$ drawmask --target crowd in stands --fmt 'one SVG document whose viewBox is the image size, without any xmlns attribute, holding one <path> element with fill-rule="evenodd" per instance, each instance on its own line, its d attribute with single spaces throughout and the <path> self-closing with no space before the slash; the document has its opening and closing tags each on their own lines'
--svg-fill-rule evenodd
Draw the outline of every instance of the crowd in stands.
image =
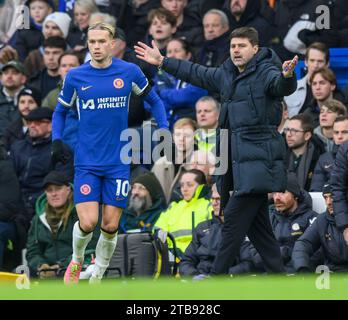
<svg viewBox="0 0 348 320">
<path fill-rule="evenodd" d="M 219 245 L 224 218 L 214 176 L 221 97 L 177 78 L 136 58 L 133 47 L 139 40 L 149 44 L 154 41 L 164 56 L 193 61 L 208 67 L 219 67 L 230 55 L 230 32 L 241 26 L 253 27 L 259 32 L 260 46 L 272 48 L 282 62 L 297 54 L 305 63 L 304 77 L 298 78 L 296 91 L 279 102 L 283 110 L 278 128 L 284 139 L 289 183 L 285 191 L 269 195 L 269 214 L 275 236 L 280 246 L 286 272 L 313 271 L 317 265 L 326 264 L 334 271 L 348 271 L 348 155 L 348 73 L 346 86 L 338 86 L 335 72 L 330 67 L 330 48 L 348 48 L 348 7 L 345 0 L 160 0 L 5 0 L 0 3 L 0 270 L 12 270 L 21 263 L 22 250 L 26 248 L 26 260 L 33 276 L 44 278 L 54 277 L 69 263 L 72 252 L 72 228 L 78 218 L 73 200 L 74 153 L 79 122 L 79 105 L 75 102 L 66 119 L 63 137 L 64 161 L 52 158 L 52 116 L 66 73 L 91 59 L 87 46 L 87 27 L 97 22 L 106 22 L 116 27 L 114 57 L 139 65 L 160 97 L 165 107 L 173 142 L 166 153 L 148 163 L 143 162 L 149 147 L 142 144 L 139 151 L 140 161 L 131 163 L 131 191 L 119 225 L 119 233 L 148 232 L 161 229 L 173 235 L 180 260 L 179 274 L 200 279 L 209 275 Z M 241 247 L 239 257 L 229 269 L 230 274 L 268 272 L 259 254 L 247 237 Z M 150 123 L 150 131 L 157 128 L 150 107 L 142 98 L 132 94 L 130 99 L 128 125 L 143 136 L 147 129 L 144 123 Z M 310 192 L 322 192 L 327 208 L 324 214 L 313 211 Z M 329 28 L 318 28 L 316 7 L 326 5 L 330 11 Z M 95 238 L 86 250 L 86 263 L 90 262 L 96 245 Z M 150 154 L 160 142 L 150 143 Z M 249 87 L 250 95 L 257 103 L 257 98 Z"/>
</svg>

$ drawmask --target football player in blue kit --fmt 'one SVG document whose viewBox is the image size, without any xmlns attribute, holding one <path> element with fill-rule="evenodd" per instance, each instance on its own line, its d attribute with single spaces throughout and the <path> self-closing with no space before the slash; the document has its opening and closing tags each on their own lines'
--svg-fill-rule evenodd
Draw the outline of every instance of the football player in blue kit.
<svg viewBox="0 0 348 320">
<path fill-rule="evenodd" d="M 91 54 L 91 61 L 69 71 L 64 82 L 53 117 L 52 148 L 52 155 L 54 159 L 65 161 L 61 138 L 68 108 L 72 106 L 75 100 L 79 117 L 78 140 L 75 153 L 74 199 L 79 219 L 74 226 L 73 233 L 73 252 L 72 259 L 65 273 L 64 280 L 66 284 L 77 283 L 82 267 L 85 249 L 92 236 L 93 231 L 98 221 L 99 204 L 103 204 L 103 212 L 100 237 L 96 249 L 95 265 L 89 283 L 96 283 L 100 281 L 108 265 L 116 246 L 118 225 L 123 210 L 126 206 L 129 185 L 130 165 L 125 163 L 122 158 L 121 151 L 127 142 L 120 139 L 122 131 L 128 128 L 128 106 L 131 92 L 143 97 L 150 104 L 159 128 L 168 128 L 164 106 L 159 98 L 138 66 L 112 57 L 112 48 L 115 44 L 115 28 L 105 23 L 98 23 L 88 28 L 88 47 Z"/>
</svg>

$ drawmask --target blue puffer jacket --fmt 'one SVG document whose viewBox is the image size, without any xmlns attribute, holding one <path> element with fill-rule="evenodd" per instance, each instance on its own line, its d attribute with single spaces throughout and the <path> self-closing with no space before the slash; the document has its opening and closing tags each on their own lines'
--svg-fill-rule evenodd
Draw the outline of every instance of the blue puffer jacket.
<svg viewBox="0 0 348 320">
<path fill-rule="evenodd" d="M 183 276 L 192 276 L 200 274 L 210 274 L 212 269 L 213 263 L 216 256 L 221 239 L 221 233 L 223 225 L 215 216 L 213 219 L 202 222 L 195 228 L 192 241 L 185 251 L 179 266 L 180 274 Z M 253 248 L 249 241 L 245 240 L 241 246 L 239 255 L 234 264 L 234 265 L 229 268 L 229 274 L 238 274 L 255 272 L 257 268 L 253 261 L 252 250 Z"/>
<path fill-rule="evenodd" d="M 274 52 L 267 48 L 260 48 L 258 52 L 248 64 L 243 72 L 239 73 L 229 57 L 219 68 L 209 68 L 186 61 L 170 58 L 165 58 L 162 69 L 183 80 L 219 94 L 222 105 L 219 121 L 219 128 L 228 129 L 231 142 L 231 150 L 227 158 L 231 158 L 233 175 L 228 172 L 224 176 L 220 175 L 218 184 L 223 206 L 229 197 L 229 191 L 233 189 L 236 196 L 244 194 L 257 193 L 263 193 L 286 190 L 286 172 L 284 164 L 285 150 L 285 143 L 283 137 L 277 132 L 277 127 L 280 122 L 282 112 L 281 99 L 295 91 L 297 85 L 296 77 L 284 78 L 281 71 L 281 62 Z"/>
<path fill-rule="evenodd" d="M 321 155 L 318 160 L 313 173 L 310 190 L 312 192 L 322 192 L 323 186 L 330 181 L 330 178 L 331 172 L 333 168 L 335 159 L 338 149 L 339 145 L 334 145 L 333 149 L 331 152 L 327 152 Z"/>
<path fill-rule="evenodd" d="M 333 197 L 333 208 L 334 208 L 336 224 L 339 229 L 342 230 L 348 227 L 348 140 L 340 146 L 336 155 L 334 166 L 331 175 L 330 181 L 332 189 Z"/>
<path fill-rule="evenodd" d="M 315 220 L 318 214 L 311 209 L 306 203 L 300 203 L 295 211 L 291 213 L 287 212 L 279 212 L 276 210 L 271 211 L 270 219 L 274 234 L 280 246 L 282 256 L 284 265 L 289 273 L 290 272 L 294 271 L 292 266 L 291 257 L 293 248 L 296 241 Z"/>
<path fill-rule="evenodd" d="M 302 268 L 311 269 L 310 258 L 313 253 L 321 247 L 324 255 L 324 263 L 328 266 L 331 271 L 341 271 L 348 272 L 348 247 L 344 240 L 342 232 L 337 227 L 335 223 L 335 218 L 327 212 L 319 215 L 316 220 L 296 242 L 293 250 L 292 257 L 293 264 L 295 269 L 298 270 Z"/>
</svg>

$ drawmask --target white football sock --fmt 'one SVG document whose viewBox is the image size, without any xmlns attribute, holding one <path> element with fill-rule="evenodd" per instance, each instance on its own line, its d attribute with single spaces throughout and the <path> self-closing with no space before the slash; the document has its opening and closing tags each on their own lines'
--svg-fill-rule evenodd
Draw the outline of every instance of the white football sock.
<svg viewBox="0 0 348 320">
<path fill-rule="evenodd" d="M 72 260 L 75 262 L 79 263 L 83 263 L 85 250 L 93 235 L 93 232 L 87 233 L 87 234 L 80 229 L 79 223 L 78 221 L 74 224 L 73 233 L 73 251 Z"/>
<path fill-rule="evenodd" d="M 117 232 L 112 234 L 105 232 L 102 229 L 100 235 L 96 248 L 96 253 L 95 266 L 93 271 L 92 276 L 93 277 L 100 279 L 102 278 L 106 270 L 109 265 L 110 260 L 115 250 L 117 242 Z"/>
</svg>

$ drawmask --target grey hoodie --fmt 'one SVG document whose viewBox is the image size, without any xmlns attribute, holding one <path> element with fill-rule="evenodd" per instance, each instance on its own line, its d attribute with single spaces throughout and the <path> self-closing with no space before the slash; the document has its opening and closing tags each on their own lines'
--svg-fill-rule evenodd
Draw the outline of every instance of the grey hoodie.
<svg viewBox="0 0 348 320">
<path fill-rule="evenodd" d="M 333 148 L 334 144 L 334 143 L 333 139 L 330 139 L 323 135 L 322 131 L 320 126 L 319 126 L 314 129 L 314 134 L 317 135 L 320 140 L 324 143 L 326 153 L 327 152 L 331 152 Z"/>
</svg>

